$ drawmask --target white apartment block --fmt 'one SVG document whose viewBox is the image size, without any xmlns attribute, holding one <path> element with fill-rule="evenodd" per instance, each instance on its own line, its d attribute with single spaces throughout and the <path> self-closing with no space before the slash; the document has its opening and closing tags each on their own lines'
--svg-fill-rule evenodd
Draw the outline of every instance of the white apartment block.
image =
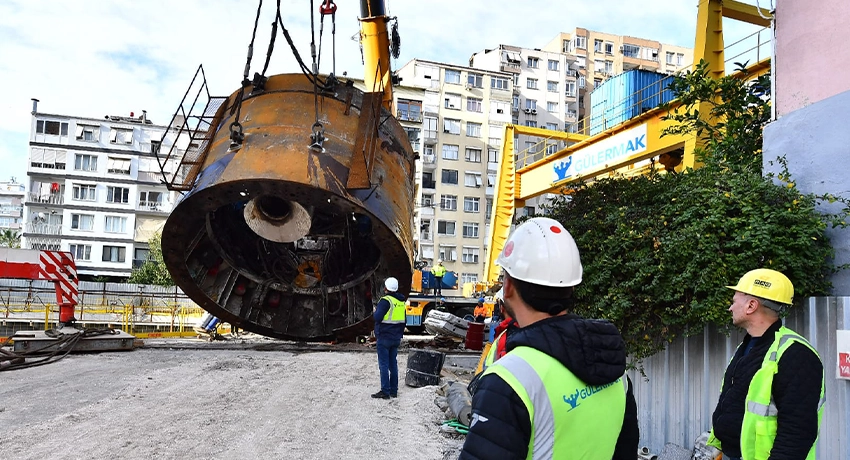
<svg viewBox="0 0 850 460">
<path fill-rule="evenodd" d="M 0 182 L 0 231 L 7 230 L 11 230 L 19 234 L 23 225 L 23 204 L 26 194 L 25 189 L 25 185 L 17 182 L 16 178 L 12 177 L 10 181 L 4 182 Z"/>
<path fill-rule="evenodd" d="M 34 102 L 28 160 L 29 193 L 25 197 L 22 248 L 70 251 L 74 255 L 80 276 L 84 279 L 99 276 L 125 278 L 149 256 L 148 240 L 161 229 L 175 202 L 176 195 L 164 186 L 157 156 L 160 150 L 160 141 L 168 127 L 151 124 L 144 113 L 139 117 L 107 116 L 101 119 L 39 113 Z"/>
<path fill-rule="evenodd" d="M 402 66 L 397 73 L 406 87 L 422 89 L 421 158 L 417 165 L 417 211 L 414 224 L 417 260 L 429 266 L 437 259 L 442 259 L 446 268 L 458 274 L 460 284 L 482 280 L 486 248 L 484 242 L 488 232 L 494 186 L 501 154 L 505 124 L 511 123 L 511 101 L 514 93 L 512 75 L 497 69 L 493 71 L 415 59 Z M 404 107 L 401 95 L 397 95 L 399 111 Z"/>
</svg>

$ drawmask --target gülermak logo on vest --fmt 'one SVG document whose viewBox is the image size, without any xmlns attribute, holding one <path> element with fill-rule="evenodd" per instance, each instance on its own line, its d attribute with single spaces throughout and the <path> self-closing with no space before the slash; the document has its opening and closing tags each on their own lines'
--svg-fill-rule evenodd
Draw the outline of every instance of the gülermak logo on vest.
<svg viewBox="0 0 850 460">
<path fill-rule="evenodd" d="M 554 182 L 562 181 L 574 175 L 580 175 L 612 165 L 629 157 L 647 150 L 646 139 L 647 126 L 643 125 L 621 133 L 575 152 L 566 159 L 557 161 L 553 164 Z"/>
<path fill-rule="evenodd" d="M 571 406 L 568 411 L 575 409 L 580 405 L 580 401 L 588 398 L 617 383 L 621 382 L 622 377 L 615 381 L 607 384 L 598 386 L 588 385 L 580 389 L 576 389 L 575 393 L 568 396 L 563 394 L 563 401 Z"/>
</svg>

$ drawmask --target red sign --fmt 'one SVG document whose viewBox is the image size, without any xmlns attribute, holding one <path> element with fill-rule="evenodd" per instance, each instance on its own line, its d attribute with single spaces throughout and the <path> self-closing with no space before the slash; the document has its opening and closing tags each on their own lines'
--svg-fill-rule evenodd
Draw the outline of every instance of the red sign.
<svg viewBox="0 0 850 460">
<path fill-rule="evenodd" d="M 846 353 L 840 352 L 839 355 L 839 376 L 841 377 L 850 378 L 850 353 Z"/>
</svg>

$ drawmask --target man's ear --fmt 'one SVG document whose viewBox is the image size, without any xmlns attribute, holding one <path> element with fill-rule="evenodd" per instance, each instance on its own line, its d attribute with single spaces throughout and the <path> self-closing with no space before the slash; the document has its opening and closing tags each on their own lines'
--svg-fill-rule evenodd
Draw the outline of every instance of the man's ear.
<svg viewBox="0 0 850 460">
<path fill-rule="evenodd" d="M 513 284 L 512 280 L 509 276 L 505 276 L 503 283 L 503 299 L 510 297 L 513 295 L 515 288 Z"/>
</svg>

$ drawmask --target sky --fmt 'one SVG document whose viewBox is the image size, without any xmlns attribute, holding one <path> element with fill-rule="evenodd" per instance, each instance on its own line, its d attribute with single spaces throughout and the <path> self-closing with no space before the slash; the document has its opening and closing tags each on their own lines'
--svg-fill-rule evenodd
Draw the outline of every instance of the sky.
<svg viewBox="0 0 850 460">
<path fill-rule="evenodd" d="M 0 78 L 5 90 L 0 102 L 0 164 L 4 165 L 0 182 L 13 176 L 25 184 L 33 98 L 39 99 L 39 113 L 101 118 L 107 115 L 139 116 L 144 109 L 155 124 L 168 124 L 199 64 L 203 64 L 211 95 L 226 96 L 239 89 L 259 0 L 3 0 L 0 4 Z M 386 0 L 388 16 L 396 16 L 401 40 L 401 56 L 392 65 L 396 70 L 413 58 L 464 65 L 475 52 L 505 44 L 529 48 L 541 48 L 562 32 L 570 32 L 576 27 L 655 40 L 693 48 L 697 10 L 697 0 L 563 0 L 554 2 L 491 0 Z M 359 1 L 336 0 L 336 56 L 333 60 L 331 16 L 325 18 L 320 73 L 330 73 L 334 59 L 337 73 L 360 79 L 363 73 L 359 44 L 351 38 L 359 33 Z M 282 19 L 303 59 L 310 61 L 311 2 L 306 0 L 281 0 Z M 263 68 L 276 2 L 265 0 L 259 22 L 250 75 Z M 267 75 L 299 71 L 293 54 L 279 31 Z M 724 19 L 726 44 L 751 34 L 757 27 Z M 320 0 L 313 0 L 314 29 L 318 46 Z"/>
</svg>

